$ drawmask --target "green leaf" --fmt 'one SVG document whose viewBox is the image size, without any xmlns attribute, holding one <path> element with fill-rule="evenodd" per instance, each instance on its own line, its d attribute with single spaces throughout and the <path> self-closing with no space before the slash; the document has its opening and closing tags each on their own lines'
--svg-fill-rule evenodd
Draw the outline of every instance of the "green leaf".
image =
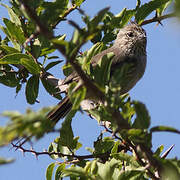
<svg viewBox="0 0 180 180">
<path fill-rule="evenodd" d="M 15 87 L 19 85 L 20 81 L 18 78 L 16 71 L 15 73 L 12 67 L 8 65 L 4 64 L 6 65 L 0 65 L 0 83 L 4 84 L 5 85 L 11 87 Z"/>
<path fill-rule="evenodd" d="M 41 48 L 40 45 L 32 45 L 31 48 L 31 53 L 33 56 L 33 57 L 37 59 L 38 58 L 39 58 L 41 52 Z"/>
<path fill-rule="evenodd" d="M 97 160 L 93 160 L 91 164 L 91 174 L 95 174 L 96 175 L 98 171 L 98 169 Z"/>
<path fill-rule="evenodd" d="M 9 20 L 5 18 L 4 17 L 3 21 L 6 26 L 9 33 L 10 37 L 12 41 L 16 41 L 21 44 L 22 44 L 24 43 L 26 39 L 25 40 L 24 34 L 22 30 L 19 26 L 16 26 L 16 24 Z"/>
<path fill-rule="evenodd" d="M 0 127 L 0 147 L 3 146 L 8 145 L 10 143 L 17 137 L 17 133 L 14 131 L 13 130 L 9 131 L 8 132 L 7 128 L 3 127 L 4 128 Z"/>
<path fill-rule="evenodd" d="M 0 64 L 21 64 L 21 58 L 24 58 L 30 60 L 28 61 L 32 60 L 33 61 L 32 57 L 28 55 L 19 53 L 15 53 L 11 54 L 3 56 L 4 57 L 0 59 Z"/>
<path fill-rule="evenodd" d="M 61 163 L 56 170 L 55 176 L 55 180 L 60 180 L 62 174 L 64 169 L 65 169 L 66 166 L 65 163 Z"/>
<path fill-rule="evenodd" d="M 66 168 L 63 172 L 65 177 L 66 176 L 75 176 L 83 178 L 81 177 L 83 177 L 87 179 L 89 178 L 92 179 L 90 178 L 92 177 L 88 176 L 88 172 L 87 174 L 84 169 L 81 167 L 71 167 L 67 169 Z"/>
<path fill-rule="evenodd" d="M 136 7 L 136 9 L 140 7 L 141 3 L 141 0 L 137 0 Z"/>
<path fill-rule="evenodd" d="M 22 58 L 21 57 L 20 62 L 31 74 L 39 74 L 41 70 L 40 66 L 38 65 L 40 64 L 35 63 L 34 60 L 31 60 L 26 58 Z"/>
<path fill-rule="evenodd" d="M 44 67 L 45 71 L 47 71 L 58 64 L 64 61 L 60 60 L 59 60 L 58 61 L 50 62 L 45 68 Z"/>
<path fill-rule="evenodd" d="M 100 66 L 97 66 L 94 68 L 93 69 L 94 80 L 102 87 L 103 87 L 109 82 L 110 76 L 110 72 L 111 68 L 112 60 L 114 56 L 114 54 L 115 53 L 111 52 L 105 55 L 99 60 L 98 65 Z"/>
<path fill-rule="evenodd" d="M 1 50 L 5 51 L 6 54 L 9 54 L 20 53 L 18 50 L 12 47 L 4 45 L 1 45 L 0 48 Z"/>
<path fill-rule="evenodd" d="M 58 56 L 49 56 L 48 58 L 49 60 L 52 59 L 56 59 L 60 57 Z M 60 60 L 61 62 L 63 61 L 61 60 Z"/>
<path fill-rule="evenodd" d="M 0 83 L 4 84 L 6 86 L 13 87 L 17 87 L 15 86 L 19 85 L 19 80 L 17 78 L 16 73 L 5 73 L 7 74 L 2 75 L 4 74 L 0 75 Z"/>
<path fill-rule="evenodd" d="M 157 15 L 160 16 L 163 14 L 163 13 L 167 8 L 173 1 L 174 0 L 169 0 L 168 2 L 164 4 L 160 7 L 157 9 Z"/>
<path fill-rule="evenodd" d="M 63 146 L 61 140 L 61 138 L 59 137 L 57 138 L 56 138 L 54 142 L 57 144 L 57 151 L 63 154 L 71 155 L 72 153 L 68 147 L 67 146 Z M 61 158 L 66 158 L 60 155 L 58 156 Z"/>
<path fill-rule="evenodd" d="M 152 136 L 151 134 L 146 131 L 148 130 L 139 129 L 135 129 L 131 128 L 130 130 L 123 132 L 129 139 L 133 141 L 134 144 L 143 143 L 145 143 L 147 147 L 151 148 L 152 146 L 151 142 L 152 140 Z"/>
<path fill-rule="evenodd" d="M 102 51 L 104 47 L 103 43 L 97 42 L 99 43 L 94 44 L 87 52 L 87 54 L 84 59 L 83 64 L 84 67 L 88 62 L 89 64 L 92 58 L 93 57 L 97 54 L 101 52 Z"/>
<path fill-rule="evenodd" d="M 162 159 L 161 160 L 162 165 L 161 174 L 161 179 L 166 180 L 179 180 L 180 176 L 180 171 L 178 169 L 180 168 L 176 166 L 178 165 L 174 163 L 173 162 L 173 161 Z"/>
<path fill-rule="evenodd" d="M 102 180 L 110 180 L 115 178 L 112 178 L 116 168 L 117 168 L 120 163 L 121 162 L 113 158 L 109 161 L 105 161 L 107 162 L 104 164 L 99 165 L 98 170 L 98 174 Z M 116 178 L 119 180 L 117 177 Z"/>
<path fill-rule="evenodd" d="M 96 141 L 97 142 L 94 142 L 95 153 L 103 153 L 107 152 L 112 149 L 112 148 L 114 145 L 114 140 L 112 138 L 106 137 L 102 140 L 101 139 Z"/>
<path fill-rule="evenodd" d="M 121 163 L 126 162 L 126 164 L 131 166 L 133 169 L 133 167 L 136 168 L 140 167 L 140 166 L 137 161 L 136 159 L 137 158 L 133 156 L 126 153 L 122 151 L 121 152 L 115 153 L 111 155 L 111 156 L 117 160 L 120 160 Z"/>
<path fill-rule="evenodd" d="M 163 144 L 162 146 L 161 144 L 154 153 L 154 156 L 155 154 L 158 158 L 162 152 L 164 148 Z"/>
<path fill-rule="evenodd" d="M 9 37 L 10 37 L 10 35 L 7 29 L 7 28 L 4 27 L 0 25 L 0 28 L 4 33 L 5 34 Z M 9 40 L 8 39 L 8 41 L 9 41 Z"/>
<path fill-rule="evenodd" d="M 118 180 L 143 180 L 143 175 L 146 173 L 144 171 L 138 170 L 125 170 L 127 171 L 123 171 L 118 178 Z"/>
<path fill-rule="evenodd" d="M 73 140 L 74 136 L 71 124 L 72 120 L 72 119 L 68 113 L 69 116 L 66 116 L 66 118 L 64 122 L 62 123 L 62 127 L 60 129 L 60 136 L 61 144 L 62 146 L 66 146 L 70 148 L 73 146 Z"/>
<path fill-rule="evenodd" d="M 38 97 L 39 85 L 39 76 L 34 75 L 32 76 L 28 79 L 26 86 L 26 92 L 25 90 L 26 98 L 26 99 L 29 104 L 34 104 L 36 101 L 37 95 Z"/>
<path fill-rule="evenodd" d="M 63 72 L 65 76 L 69 76 L 73 71 L 73 70 L 72 66 L 68 63 L 66 64 L 62 67 Z"/>
<path fill-rule="evenodd" d="M 40 109 L 38 112 L 34 112 L 30 109 L 27 109 L 26 113 L 24 114 L 20 114 L 19 112 L 15 111 L 7 111 L 3 112 L 2 116 L 4 116 L 8 118 L 10 118 L 10 120 L 6 126 L 2 128 L 0 126 L 0 146 L 2 145 L 6 145 L 12 142 L 13 140 L 18 138 L 21 139 L 21 137 L 25 138 L 23 137 L 35 136 L 37 140 L 38 139 L 44 135 L 47 132 L 52 130 L 53 126 L 52 122 L 49 121 L 46 116 L 47 112 L 50 111 L 50 108 L 42 108 L 44 109 Z"/>
<path fill-rule="evenodd" d="M 1 157 L 0 158 L 0 165 L 7 164 L 14 162 L 14 159 L 5 159 Z"/>
<path fill-rule="evenodd" d="M 97 15 L 90 21 L 90 25 L 89 28 L 91 29 L 92 28 L 93 29 L 102 21 L 105 16 L 106 13 L 108 12 L 109 8 L 108 6 L 107 8 L 105 8 L 99 11 Z"/>
<path fill-rule="evenodd" d="M 42 50 L 41 48 L 41 52 L 40 56 L 45 56 L 54 52 L 55 50 L 56 49 L 47 48 L 43 48 Z"/>
<path fill-rule="evenodd" d="M 54 97 L 60 100 L 62 99 L 61 94 L 60 96 L 59 89 L 52 83 L 51 82 L 51 81 L 47 79 L 47 77 L 48 76 L 52 76 L 49 74 L 48 73 L 47 76 L 42 76 L 41 79 L 41 81 L 44 87 L 49 94 Z M 52 78 L 54 78 L 53 75 Z M 57 80 L 56 78 L 55 80 Z"/>
<path fill-rule="evenodd" d="M 156 127 L 152 127 L 150 130 L 151 133 L 155 132 L 159 132 L 163 131 L 168 132 L 176 133 L 180 134 L 180 131 L 179 130 L 172 127 L 166 126 L 154 126 Z"/>
<path fill-rule="evenodd" d="M 178 0 L 176 0 L 175 3 L 175 12 L 178 17 L 180 17 L 180 1 Z"/>
<path fill-rule="evenodd" d="M 159 8 L 164 4 L 168 2 L 170 0 L 153 0 L 149 2 L 142 5 L 141 7 L 137 9 L 137 14 L 136 12 L 135 18 L 137 22 L 138 23 L 140 24 L 148 15 L 158 8 Z"/>
<path fill-rule="evenodd" d="M 51 143 L 48 148 L 48 152 L 51 152 L 49 153 L 53 152 L 57 152 L 57 145 L 55 143 Z M 59 156 L 55 154 L 52 154 L 50 157 L 55 160 L 58 158 L 59 158 Z"/>
<path fill-rule="evenodd" d="M 115 153 L 119 152 L 118 151 L 118 146 L 120 145 L 120 141 L 116 141 L 114 144 L 114 145 L 111 151 L 112 154 Z"/>
<path fill-rule="evenodd" d="M 62 16 L 67 9 L 68 4 L 69 0 L 56 0 L 52 2 L 44 2 L 42 5 L 43 9 L 44 8 L 42 17 L 41 17 L 44 22 L 48 24 L 48 25 L 53 24 L 57 21 L 58 21 L 59 17 Z"/>
<path fill-rule="evenodd" d="M 135 14 L 135 10 L 127 10 L 127 8 L 123 8 L 123 10 L 119 13 L 114 16 L 113 14 L 108 14 L 108 16 L 106 16 L 106 21 L 108 22 L 104 22 L 107 24 L 109 28 L 108 30 L 112 28 L 112 31 L 108 32 L 103 39 L 105 38 L 106 39 L 108 38 L 106 37 L 107 35 L 110 36 L 111 34 L 111 39 L 113 40 L 115 39 L 115 35 L 113 35 L 113 30 L 116 28 L 121 28 L 128 23 Z"/>
<path fill-rule="evenodd" d="M 0 29 L 7 35 L 5 43 L 6 45 L 8 41 L 9 42 L 11 40 L 13 45 L 15 46 L 13 47 L 19 51 L 21 50 L 21 48 L 20 44 L 12 39 L 11 38 L 10 34 L 7 29 L 7 28 L 4 27 L 0 25 Z"/>
<path fill-rule="evenodd" d="M 85 0 L 73 0 L 72 3 L 73 4 L 77 5 L 75 6 L 80 6 Z"/>
<path fill-rule="evenodd" d="M 115 17 L 118 19 L 120 18 L 121 20 L 118 26 L 117 27 L 121 28 L 125 26 L 131 19 L 135 14 L 136 11 L 134 10 L 126 10 L 125 8 L 125 12 L 124 10 L 123 14 L 116 15 Z"/>
<path fill-rule="evenodd" d="M 74 137 L 74 136 L 71 124 L 72 120 L 72 118 L 75 114 L 76 112 L 75 110 L 71 110 L 66 117 L 65 120 L 62 124 L 62 126 L 60 130 L 60 141 L 59 141 L 62 146 L 65 146 L 72 150 L 76 150 L 81 147 L 81 145 L 78 141 L 79 137 Z"/>
<path fill-rule="evenodd" d="M 146 106 L 142 103 L 135 101 L 133 102 L 136 113 L 136 118 L 132 126 L 134 128 L 143 129 L 147 129 L 150 125 L 150 118 L 147 108 L 146 110 Z"/>
<path fill-rule="evenodd" d="M 46 180 L 52 180 L 53 171 L 55 166 L 55 163 L 51 163 L 48 167 L 46 171 Z"/>
<path fill-rule="evenodd" d="M 21 26 L 21 22 L 19 18 L 15 12 L 14 13 L 13 8 L 11 8 L 5 4 L 1 3 L 0 4 L 6 8 L 7 8 L 9 16 L 10 16 L 10 20 L 18 26 Z"/>
<path fill-rule="evenodd" d="M 71 95 L 71 93 L 70 91 L 71 96 L 70 94 L 70 98 L 73 105 L 72 108 L 72 110 L 78 110 L 81 102 L 82 102 L 83 99 L 84 101 L 86 94 L 86 87 L 82 87 L 77 90 L 77 91 L 72 93 Z"/>
<path fill-rule="evenodd" d="M 22 84 L 18 84 L 16 87 L 16 96 L 18 94 L 22 87 Z"/>
</svg>

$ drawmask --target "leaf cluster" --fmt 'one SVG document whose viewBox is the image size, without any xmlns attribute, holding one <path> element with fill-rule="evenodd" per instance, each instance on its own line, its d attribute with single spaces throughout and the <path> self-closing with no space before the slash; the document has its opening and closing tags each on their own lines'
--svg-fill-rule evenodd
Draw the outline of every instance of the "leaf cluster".
<svg viewBox="0 0 180 180">
<path fill-rule="evenodd" d="M 121 96 L 118 93 L 121 87 L 117 86 L 117 82 L 122 79 L 123 72 L 117 72 L 115 77 L 110 81 L 110 73 L 111 61 L 114 55 L 110 53 L 101 58 L 95 69 L 90 62 L 93 56 L 112 45 L 111 42 L 116 38 L 117 30 L 125 25 L 133 18 L 138 24 L 142 24 L 149 15 L 155 14 L 155 18 L 161 17 L 165 10 L 172 4 L 172 0 L 152 0 L 144 4 L 137 0 L 137 4 L 135 8 L 131 9 L 124 8 L 121 12 L 115 15 L 107 8 L 102 9 L 91 19 L 80 7 L 84 0 L 64 0 L 46 1 L 42 0 L 38 1 L 11 0 L 11 7 L 1 3 L 7 10 L 10 18 L 3 18 L 4 26 L 0 26 L 4 36 L 0 43 L 0 83 L 6 86 L 16 88 L 16 94 L 20 91 L 24 83 L 26 87 L 25 93 L 26 99 L 29 104 L 34 104 L 37 100 L 40 82 L 49 94 L 56 98 L 61 99 L 61 95 L 57 87 L 59 81 L 49 72 L 54 67 L 59 65 L 63 61 L 58 57 L 53 55 L 54 51 L 58 51 L 66 58 L 65 63 L 62 69 L 66 77 L 74 71 L 79 75 L 84 82 L 85 86 L 78 88 L 78 83 L 72 83 L 69 88 L 68 93 L 72 103 L 72 109 L 63 122 L 59 131 L 59 135 L 50 145 L 48 151 L 51 158 L 56 161 L 49 165 L 46 172 L 46 179 L 51 180 L 53 176 L 53 171 L 56 167 L 55 179 L 58 180 L 68 176 L 71 180 L 84 179 L 113 179 L 129 179 L 144 179 L 163 177 L 167 177 L 171 179 L 179 179 L 180 175 L 179 160 L 175 159 L 165 159 L 161 157 L 163 146 L 161 146 L 154 152 L 152 152 L 152 133 L 159 131 L 164 131 L 180 133 L 177 129 L 170 127 L 162 126 L 150 127 L 150 116 L 145 105 L 138 101 L 131 100 L 128 94 Z M 2 114 L 10 119 L 8 125 L 0 128 L 0 145 L 3 146 L 14 140 L 24 137 L 34 136 L 38 139 L 44 136 L 44 134 L 54 130 L 54 124 L 45 117 L 50 108 L 44 108 L 36 113 L 29 109 L 24 115 L 17 112 L 5 112 Z M 108 137 L 102 133 L 94 143 L 93 148 L 86 148 L 91 153 L 88 155 L 77 155 L 77 151 L 82 147 L 78 137 L 74 136 L 72 124 L 72 119 L 80 108 L 81 102 L 85 99 L 87 90 L 92 92 L 94 97 L 101 96 L 105 103 L 100 104 L 97 108 L 87 111 L 93 118 L 102 123 L 107 132 L 114 135 Z M 67 34 L 55 33 L 55 28 L 65 21 L 69 23 L 75 30 L 70 40 L 65 39 Z M 80 13 L 85 26 L 81 28 L 75 21 L 68 21 L 67 16 L 73 11 Z M 92 48 L 80 54 L 81 47 L 89 40 L 93 43 Z M 1 159 L 1 163 L 11 162 Z M 128 66 L 122 70 L 126 72 Z"/>
</svg>

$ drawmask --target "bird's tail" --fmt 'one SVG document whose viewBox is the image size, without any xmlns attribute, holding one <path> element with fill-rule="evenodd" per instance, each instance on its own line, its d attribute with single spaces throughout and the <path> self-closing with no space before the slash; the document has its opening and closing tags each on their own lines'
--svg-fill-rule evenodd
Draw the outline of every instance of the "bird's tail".
<svg viewBox="0 0 180 180">
<path fill-rule="evenodd" d="M 55 108 L 56 109 L 54 109 L 47 114 L 47 118 L 56 123 L 61 119 L 64 118 L 71 109 L 72 107 L 72 103 L 71 103 L 69 98 L 67 95 L 66 97 L 62 99 L 63 100 L 59 102 Z"/>
</svg>

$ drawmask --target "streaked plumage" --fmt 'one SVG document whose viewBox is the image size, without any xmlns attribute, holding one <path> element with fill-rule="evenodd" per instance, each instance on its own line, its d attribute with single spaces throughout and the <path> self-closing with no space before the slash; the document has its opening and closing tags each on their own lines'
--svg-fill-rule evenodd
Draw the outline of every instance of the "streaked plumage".
<svg viewBox="0 0 180 180">
<path fill-rule="evenodd" d="M 146 43 L 147 39 L 146 38 L 146 34 L 145 30 L 141 27 L 134 23 L 132 23 L 121 29 L 120 30 L 114 43 L 113 46 L 103 51 L 95 56 L 91 59 L 92 66 L 96 66 L 99 60 L 106 54 L 112 52 L 114 53 L 114 56 L 112 60 L 111 71 L 111 77 L 117 69 L 121 69 L 125 64 L 131 64 L 131 65 L 126 74 L 123 74 L 123 78 L 119 83 L 118 81 L 120 88 L 121 86 L 120 93 L 121 95 L 126 93 L 131 89 L 134 87 L 134 86 L 144 74 L 146 66 Z M 62 118 L 68 113 L 72 106 L 68 96 L 66 96 L 57 106 L 55 109 L 48 114 L 48 118 L 56 122 L 60 119 Z M 69 84 L 74 81 L 79 82 L 80 78 L 75 72 L 73 73 L 67 77 L 65 79 L 60 86 L 60 90 L 66 87 L 65 89 L 67 89 Z M 87 96 L 89 99 L 88 95 Z"/>
</svg>

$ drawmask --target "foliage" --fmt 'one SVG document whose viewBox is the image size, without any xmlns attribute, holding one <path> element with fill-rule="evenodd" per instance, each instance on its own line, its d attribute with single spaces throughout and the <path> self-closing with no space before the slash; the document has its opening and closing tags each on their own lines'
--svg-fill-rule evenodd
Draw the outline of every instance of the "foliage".
<svg viewBox="0 0 180 180">
<path fill-rule="evenodd" d="M 22 84 L 26 85 L 25 95 L 26 99 L 29 104 L 33 104 L 37 101 L 40 81 L 49 94 L 58 99 L 61 99 L 61 95 L 57 94 L 58 90 L 57 86 L 58 80 L 49 72 L 54 66 L 58 66 L 62 61 L 56 56 L 51 55 L 53 52 L 58 51 L 67 59 L 63 69 L 64 76 L 68 76 L 74 68 L 85 82 L 85 86 L 75 91 L 77 83 L 72 83 L 68 93 L 73 104 L 71 112 L 67 115 L 59 130 L 60 134 L 49 146 L 48 152 L 43 152 L 39 153 L 32 150 L 27 150 L 22 147 L 23 144 L 13 146 L 19 148 L 25 152 L 32 152 L 37 155 L 43 154 L 47 154 L 54 160 L 61 159 L 61 162 L 53 162 L 47 167 L 46 176 L 47 180 L 53 179 L 53 172 L 55 169 L 55 179 L 58 180 L 68 176 L 73 180 L 78 179 L 105 180 L 109 179 L 113 180 L 138 179 L 158 179 L 158 177 L 174 179 L 179 179 L 180 175 L 180 163 L 178 159 L 165 159 L 165 156 L 160 156 L 163 150 L 163 146 L 159 147 L 154 153 L 152 150 L 152 135 L 154 132 L 167 131 L 176 133 L 180 133 L 180 131 L 172 127 L 158 126 L 150 128 L 150 115 L 144 104 L 138 101 L 132 101 L 129 95 L 118 96 L 119 87 L 115 84 L 121 76 L 121 72 L 109 83 L 111 60 L 114 54 L 108 54 L 102 58 L 96 68 L 92 68 L 90 64 L 91 58 L 99 52 L 107 48 L 116 37 L 117 33 L 116 29 L 121 28 L 125 25 L 133 18 L 140 24 L 161 20 L 161 16 L 168 7 L 172 4 L 172 0 L 152 0 L 144 4 L 137 0 L 137 6 L 133 9 L 128 9 L 124 8 L 121 12 L 115 15 L 107 8 L 100 10 L 92 19 L 80 9 L 82 3 L 87 3 L 83 0 L 72 0 L 74 1 L 62 0 L 48 1 L 42 0 L 33 2 L 22 0 L 11 0 L 10 6 L 1 3 L 7 10 L 9 15 L 9 19 L 3 18 L 4 26 L 0 26 L 2 32 L 5 36 L 0 42 L 0 83 L 9 87 L 16 88 L 17 94 L 21 89 Z M 50 108 L 44 108 L 36 112 L 28 109 L 25 114 L 5 111 L 2 115 L 10 119 L 8 124 L 4 127 L 0 127 L 0 146 L 4 146 L 15 140 L 25 137 L 31 138 L 32 137 L 41 138 L 47 133 L 53 131 L 55 125 L 45 117 Z M 107 103 L 99 105 L 96 109 L 87 112 L 94 118 L 102 123 L 107 132 L 113 133 L 113 137 L 104 137 L 102 133 L 94 144 L 94 148 L 86 148 L 91 153 L 88 155 L 76 155 L 77 150 L 82 147 L 78 137 L 74 137 L 73 128 L 71 124 L 74 116 L 79 109 L 81 101 L 85 98 L 87 89 L 90 89 L 95 96 L 102 96 Z M 66 40 L 66 34 L 54 33 L 57 26 L 68 19 L 65 18 L 74 10 L 81 15 L 85 26 L 81 27 L 73 21 L 67 21 L 74 28 L 74 33 L 70 40 Z M 90 40 L 94 45 L 87 51 L 79 53 L 81 47 Z M 155 12 L 156 16 L 149 21 L 145 18 Z M 5 164 L 13 161 L 1 159 L 1 164 Z M 105 125 L 109 122 L 109 126 Z M 94 87 L 96 91 L 93 92 Z"/>
</svg>

